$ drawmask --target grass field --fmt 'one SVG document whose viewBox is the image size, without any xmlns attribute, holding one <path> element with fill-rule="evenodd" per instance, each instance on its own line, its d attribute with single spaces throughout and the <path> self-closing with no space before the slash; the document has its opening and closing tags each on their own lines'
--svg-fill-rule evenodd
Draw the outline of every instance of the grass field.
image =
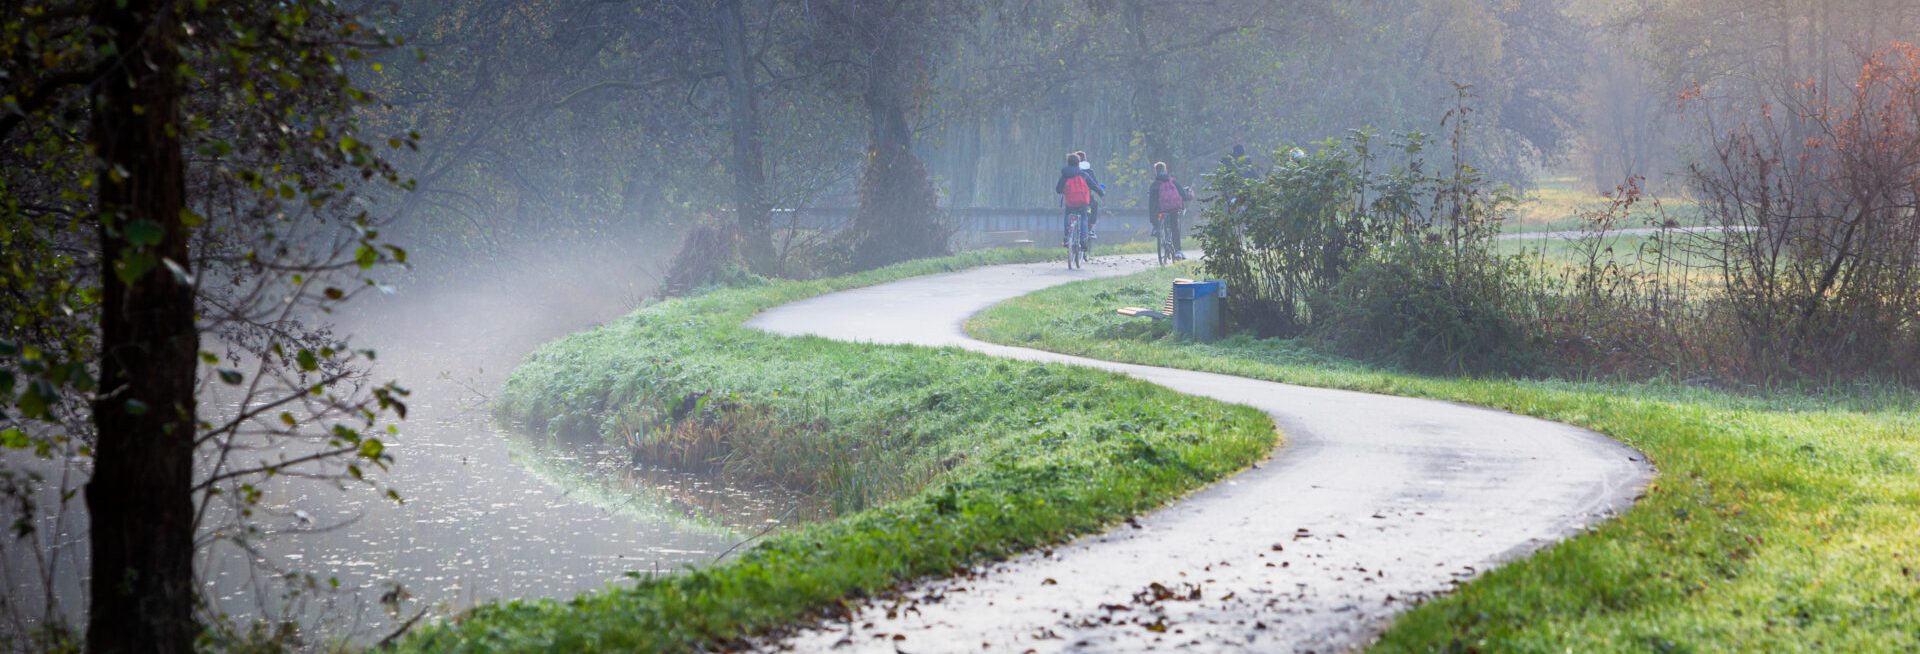
<svg viewBox="0 0 1920 654">
<path fill-rule="evenodd" d="M 1689 297 L 1697 299 L 1717 296 L 1722 284 L 1719 267 L 1713 263 L 1713 253 L 1720 251 L 1709 240 L 1709 235 L 1676 231 L 1662 236 L 1632 233 L 1615 233 L 1596 236 L 1591 242 L 1554 236 L 1524 239 L 1502 239 L 1494 243 L 1495 253 L 1526 256 L 1552 280 L 1565 281 L 1587 269 L 1590 247 L 1595 270 L 1606 270 L 1644 282 L 1660 281 L 1668 290 L 1685 290 Z"/>
<path fill-rule="evenodd" d="M 1257 461 L 1277 439 L 1269 418 L 1257 411 L 1188 398 L 1146 383 L 1087 369 L 1017 362 L 951 349 L 863 345 L 770 335 L 740 325 L 760 310 L 831 291 L 985 264 L 1058 259 L 1056 250 L 1001 250 L 906 264 L 832 280 L 775 283 L 654 304 L 609 324 L 544 345 L 515 372 L 495 405 L 500 416 L 552 437 L 635 441 L 660 462 L 698 467 L 718 459 L 718 474 L 738 480 L 771 481 L 820 496 L 839 509 L 832 519 L 776 534 L 725 562 L 562 601 L 522 601 L 485 607 L 410 635 L 399 648 L 409 652 L 574 651 L 705 651 L 791 625 L 916 576 L 940 574 L 1089 531 L 1154 507 Z"/>
<path fill-rule="evenodd" d="M 1525 193 L 1510 222 L 1503 227 L 1508 233 L 1570 230 L 1580 228 L 1579 212 L 1603 208 L 1609 201 L 1589 184 L 1570 176 L 1554 176 L 1536 180 L 1534 188 Z M 1664 216 L 1682 225 L 1690 226 L 1700 223 L 1699 211 L 1690 200 L 1680 195 L 1675 195 L 1649 196 L 1646 200 L 1657 200 L 1664 212 Z M 1622 227 L 1644 227 L 1638 217 L 1653 210 L 1651 202 L 1643 202 L 1642 206 L 1636 208 L 1636 220 Z"/>
<path fill-rule="evenodd" d="M 1210 344 L 1185 343 L 1169 336 L 1164 324 L 1117 316 L 1114 307 L 1158 303 L 1172 277 L 1196 273 L 1186 267 L 1053 288 L 999 305 L 969 323 L 971 333 L 986 340 L 1111 360 L 1209 371 L 1268 380 L 1466 402 L 1569 423 L 1604 432 L 1648 453 L 1660 474 L 1636 509 L 1577 538 L 1492 572 L 1401 617 L 1386 634 L 1376 651 L 1588 652 L 1803 651 L 1891 652 L 1920 650 L 1920 473 L 1920 396 L 1879 385 L 1830 390 L 1826 393 L 1751 397 L 1674 385 L 1433 378 L 1382 370 L 1322 354 L 1294 342 L 1238 337 Z"/>
</svg>

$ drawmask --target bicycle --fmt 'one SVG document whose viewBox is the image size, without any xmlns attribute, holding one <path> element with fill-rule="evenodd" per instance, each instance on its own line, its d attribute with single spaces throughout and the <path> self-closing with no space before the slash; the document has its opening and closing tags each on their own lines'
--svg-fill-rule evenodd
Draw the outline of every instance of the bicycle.
<svg viewBox="0 0 1920 654">
<path fill-rule="evenodd" d="M 1087 208 L 1076 208 L 1068 211 L 1068 219 L 1067 236 L 1069 255 L 1067 264 L 1070 269 L 1077 269 L 1086 261 L 1090 260 L 1091 241 L 1089 240 L 1086 227 L 1087 223 Z"/>
<path fill-rule="evenodd" d="M 1158 264 L 1163 267 L 1178 259 L 1179 252 L 1174 241 L 1174 229 L 1168 222 L 1167 213 L 1161 213 L 1154 216 L 1153 229 L 1157 243 Z"/>
</svg>

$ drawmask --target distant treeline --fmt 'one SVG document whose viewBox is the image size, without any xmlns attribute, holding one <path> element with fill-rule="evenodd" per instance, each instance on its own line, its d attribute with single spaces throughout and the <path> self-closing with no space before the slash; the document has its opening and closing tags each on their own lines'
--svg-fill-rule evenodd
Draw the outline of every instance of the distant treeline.
<svg viewBox="0 0 1920 654">
<path fill-rule="evenodd" d="M 1456 83 L 1471 85 L 1487 131 L 1474 156 L 1509 179 L 1569 154 L 1579 116 L 1576 94 L 1591 22 L 1556 2 L 1396 0 L 1289 3 L 1243 0 L 1191 3 L 1065 0 L 1022 3 L 688 0 L 582 3 L 533 0 L 443 0 L 403 5 L 389 28 L 418 50 L 394 50 L 374 86 L 390 104 L 371 120 L 432 135 L 406 164 L 421 186 L 395 203 L 402 214 L 426 248 L 491 248 L 521 236 L 602 234 L 621 225 L 682 223 L 700 216 L 737 215 L 752 241 L 769 208 L 860 204 L 863 183 L 886 199 L 914 199 L 854 225 L 907 240 L 877 222 L 917 223 L 930 198 L 938 206 L 1048 206 L 1053 173 L 1067 152 L 1087 150 L 1107 183 L 1127 190 L 1143 182 L 1152 161 L 1169 161 L 1177 173 L 1195 179 L 1238 143 L 1259 154 L 1278 145 L 1340 136 L 1357 121 L 1394 129 L 1433 128 Z"/>
<path fill-rule="evenodd" d="M 1547 168 L 1577 172 L 1597 192 L 1641 176 L 1651 188 L 1678 187 L 1688 165 L 1726 127 L 1688 109 L 1715 103 L 1721 120 L 1790 84 L 1812 81 L 1829 88 L 1857 59 L 1920 24 L 1915 7 L 1891 0 L 1504 2 L 1485 0 L 1264 1 L 1043 0 L 1025 3 L 825 0 L 674 0 L 582 3 L 547 0 L 434 0 L 392 8 L 389 31 L 411 39 L 368 84 L 389 104 L 369 117 L 371 124 L 426 133 L 419 154 L 400 163 L 421 185 L 394 203 L 407 237 L 429 253 L 492 250 L 531 238 L 604 240 L 717 217 L 738 225 L 748 263 L 774 274 L 789 254 L 767 231 L 769 211 L 814 206 L 862 206 L 837 254 L 870 265 L 942 249 L 934 215 L 941 207 L 1050 205 L 1050 177 L 1066 152 L 1087 151 L 1124 206 L 1155 160 L 1194 180 L 1239 143 L 1259 158 L 1281 146 L 1343 137 L 1357 124 L 1392 131 L 1436 131 L 1457 86 L 1470 88 L 1476 133 L 1467 146 L 1469 161 L 1496 180 L 1523 182 Z"/>
</svg>

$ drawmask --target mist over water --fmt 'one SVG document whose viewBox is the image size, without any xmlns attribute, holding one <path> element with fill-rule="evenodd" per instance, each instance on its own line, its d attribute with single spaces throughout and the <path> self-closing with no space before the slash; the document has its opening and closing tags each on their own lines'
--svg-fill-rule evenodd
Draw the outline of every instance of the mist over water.
<svg viewBox="0 0 1920 654">
<path fill-rule="evenodd" d="M 591 243 L 528 245 L 485 263 L 425 260 L 382 295 L 366 297 L 328 319 L 356 347 L 378 352 L 369 380 L 398 380 L 413 391 L 398 435 L 386 441 L 395 462 L 387 472 L 369 471 L 373 489 L 284 476 L 265 481 L 256 519 L 269 533 L 255 542 L 253 554 L 225 541 L 208 548 L 196 560 L 214 606 L 235 618 L 298 619 L 309 638 L 351 637 L 357 641 L 378 640 L 421 611 L 444 616 L 497 598 L 564 598 L 620 583 L 631 574 L 667 573 L 708 563 L 744 540 L 795 517 L 794 498 L 773 489 L 734 489 L 691 474 L 633 468 L 621 453 L 586 447 L 546 448 L 494 421 L 488 402 L 521 358 L 541 343 L 631 312 L 652 289 L 663 250 L 676 241 L 671 235 L 637 235 Z M 76 497 L 59 525 L 51 512 L 38 518 L 39 528 L 65 542 L 55 584 L 68 620 L 79 620 L 84 567 L 84 502 Z M 8 594 L 15 602 L 38 604 L 40 592 L 30 549 L 9 540 L 5 554 Z M 317 589 L 287 596 L 281 573 L 313 575 Z M 391 486 L 405 501 L 399 504 L 380 494 Z"/>
</svg>

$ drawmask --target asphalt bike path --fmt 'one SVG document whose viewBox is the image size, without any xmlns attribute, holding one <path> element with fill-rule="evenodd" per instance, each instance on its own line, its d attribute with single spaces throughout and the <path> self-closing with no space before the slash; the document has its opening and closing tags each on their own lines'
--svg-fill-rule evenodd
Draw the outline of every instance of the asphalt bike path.
<svg viewBox="0 0 1920 654">
<path fill-rule="evenodd" d="M 1191 394 L 1255 407 L 1272 415 L 1286 442 L 1254 467 L 1110 530 L 951 577 L 912 582 L 895 598 L 869 601 L 847 620 L 825 623 L 768 646 L 772 649 L 872 652 L 1343 651 L 1367 645 L 1402 610 L 1500 564 L 1552 544 L 1629 507 L 1654 473 L 1642 454 L 1603 435 L 1553 422 L 1455 403 L 1289 385 L 1217 374 L 1109 362 L 976 341 L 963 332 L 966 319 L 999 302 L 1059 284 L 1136 272 L 1155 265 L 1152 255 L 1106 256 L 1074 271 L 1061 262 L 983 267 L 834 293 L 773 308 L 747 324 L 770 332 L 859 342 L 951 346 L 1008 358 L 1101 368 Z"/>
</svg>

